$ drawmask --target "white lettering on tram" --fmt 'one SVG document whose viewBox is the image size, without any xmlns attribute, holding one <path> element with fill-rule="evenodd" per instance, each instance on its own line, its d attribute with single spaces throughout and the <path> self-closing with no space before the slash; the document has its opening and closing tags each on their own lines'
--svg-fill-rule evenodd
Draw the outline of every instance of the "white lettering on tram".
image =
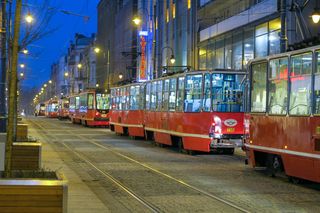
<svg viewBox="0 0 320 213">
<path fill-rule="evenodd" d="M 245 144 L 246 147 L 251 148 L 263 150 L 269 151 L 282 153 L 294 155 L 305 157 L 316 158 L 316 159 L 320 159 L 320 154 L 314 154 L 303 152 L 294 151 L 290 150 L 274 148 L 267 147 L 255 145 L 247 144 Z"/>
</svg>

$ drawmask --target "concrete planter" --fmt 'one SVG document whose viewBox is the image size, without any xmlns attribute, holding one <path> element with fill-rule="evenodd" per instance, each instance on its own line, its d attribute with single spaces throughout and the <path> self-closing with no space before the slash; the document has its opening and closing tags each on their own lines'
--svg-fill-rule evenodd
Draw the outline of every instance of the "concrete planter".
<svg viewBox="0 0 320 213">
<path fill-rule="evenodd" d="M 18 122 L 16 129 L 16 141 L 24 141 L 28 140 L 28 126 L 27 124 L 19 123 Z"/>
<path fill-rule="evenodd" d="M 27 213 L 45 213 L 43 212 L 66 213 L 67 211 L 67 204 L 68 188 L 66 182 L 61 175 L 56 175 L 54 178 L 43 174 L 47 172 L 41 172 L 39 173 L 34 172 L 30 173 L 23 173 L 22 177 L 23 176 L 29 176 L 33 178 L 23 178 L 0 179 L 0 213 L 16 213 L 20 212 Z M 51 171 L 46 173 L 52 173 Z M 40 176 L 39 178 L 36 176 Z"/>
<path fill-rule="evenodd" d="M 31 142 L 25 141 L 27 142 L 15 142 L 13 143 L 12 152 L 12 156 L 11 165 L 12 170 L 39 170 L 41 167 L 41 143 L 37 142 Z"/>
</svg>

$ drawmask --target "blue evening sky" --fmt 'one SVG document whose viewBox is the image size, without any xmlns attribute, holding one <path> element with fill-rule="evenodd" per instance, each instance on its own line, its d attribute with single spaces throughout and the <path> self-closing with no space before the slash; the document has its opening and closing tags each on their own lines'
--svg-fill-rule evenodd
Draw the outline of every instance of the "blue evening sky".
<svg viewBox="0 0 320 213">
<path fill-rule="evenodd" d="M 35 86 L 40 88 L 43 84 L 49 80 L 50 76 L 51 63 L 58 61 L 58 59 L 66 53 L 71 40 L 73 40 L 76 32 L 90 36 L 92 33 L 96 33 L 97 23 L 97 5 L 100 0 L 48 0 L 50 8 L 54 8 L 54 14 L 48 26 L 48 30 L 53 29 L 57 29 L 52 33 L 45 36 L 40 40 L 33 43 L 27 47 L 30 52 L 30 56 L 21 56 L 19 62 L 25 64 L 25 78 L 22 83 L 23 88 L 30 88 Z M 25 14 L 29 11 L 36 14 L 35 17 L 35 21 L 38 22 L 37 17 L 38 16 L 42 17 L 40 6 L 47 0 L 29 0 L 24 2 L 30 6 L 25 6 L 22 13 Z M 62 9 L 75 15 L 68 15 L 61 12 Z M 85 15 L 91 18 L 87 21 L 79 15 Z M 26 23 L 22 23 L 21 27 L 23 32 Z M 22 69 L 18 67 L 19 71 Z"/>
</svg>

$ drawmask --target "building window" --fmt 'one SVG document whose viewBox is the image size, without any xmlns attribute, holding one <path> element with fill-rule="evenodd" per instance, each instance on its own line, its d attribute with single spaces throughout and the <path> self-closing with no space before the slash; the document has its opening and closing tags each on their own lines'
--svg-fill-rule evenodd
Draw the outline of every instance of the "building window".
<svg viewBox="0 0 320 213">
<path fill-rule="evenodd" d="M 215 66 L 213 67 L 218 68 L 224 68 L 224 39 L 221 39 L 216 41 L 216 49 Z"/>
<path fill-rule="evenodd" d="M 175 3 L 173 3 L 172 6 L 172 16 L 174 20 L 176 15 L 176 10 Z"/>
<path fill-rule="evenodd" d="M 187 0 L 187 8 L 190 9 L 191 9 L 191 0 Z"/>
<path fill-rule="evenodd" d="M 169 8 L 167 8 L 166 11 L 166 22 L 168 23 L 170 19 L 169 14 Z"/>
<path fill-rule="evenodd" d="M 206 47 L 200 47 L 199 52 L 199 66 L 200 70 L 206 70 L 206 64 L 207 64 L 206 60 L 207 54 Z"/>
<path fill-rule="evenodd" d="M 273 54 L 280 53 L 280 33 L 281 23 L 279 18 L 278 18 L 268 22 L 259 25 L 254 28 L 244 28 L 244 30 L 238 30 L 233 33 L 228 33 L 218 38 L 219 39 L 215 38 L 208 42 L 206 42 L 206 46 L 202 46 L 201 49 L 207 51 L 200 51 L 199 54 L 199 69 L 213 69 L 217 68 L 241 70 L 246 68 L 247 62 L 255 57 L 261 57 Z M 203 55 L 201 53 L 206 53 L 206 63 Z"/>
<path fill-rule="evenodd" d="M 241 33 L 237 33 L 233 35 L 232 55 L 232 69 L 239 70 L 241 70 L 242 69 L 243 57 L 242 58 L 243 52 L 243 44 L 242 39 L 243 41 L 242 35 L 242 31 Z"/>
</svg>

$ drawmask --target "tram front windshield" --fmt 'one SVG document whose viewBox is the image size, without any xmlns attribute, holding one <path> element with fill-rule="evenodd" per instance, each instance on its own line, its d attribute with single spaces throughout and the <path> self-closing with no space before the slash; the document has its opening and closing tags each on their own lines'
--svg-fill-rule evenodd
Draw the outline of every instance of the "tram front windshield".
<svg viewBox="0 0 320 213">
<path fill-rule="evenodd" d="M 244 79 L 244 75 L 228 74 L 212 74 L 212 103 L 213 111 L 224 112 L 243 112 L 243 93 L 241 88 L 242 84 L 242 82 Z"/>
<path fill-rule="evenodd" d="M 96 101 L 97 109 L 102 110 L 109 110 L 110 106 L 109 101 L 109 95 L 107 94 L 96 94 Z"/>
</svg>

